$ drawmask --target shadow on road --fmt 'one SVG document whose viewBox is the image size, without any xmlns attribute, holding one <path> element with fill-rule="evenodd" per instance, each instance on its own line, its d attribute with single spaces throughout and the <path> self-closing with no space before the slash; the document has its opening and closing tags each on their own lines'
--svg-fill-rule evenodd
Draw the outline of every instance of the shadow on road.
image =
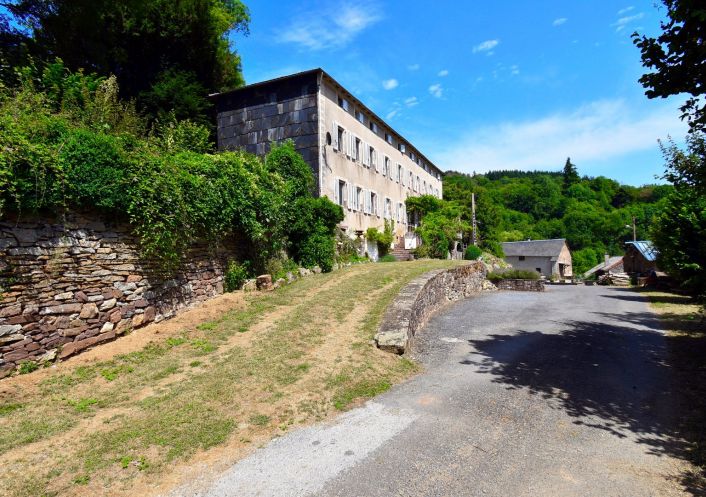
<svg viewBox="0 0 706 497">
<path fill-rule="evenodd" d="M 659 332 L 660 322 L 651 312 L 618 314 L 598 313 L 605 324 L 586 321 L 561 322 L 563 329 L 559 334 L 549 334 L 525 329 L 513 335 L 491 335 L 488 339 L 468 340 L 482 358 L 462 361 L 479 367 L 480 372 L 493 375 L 495 381 L 513 389 L 525 389 L 548 400 L 549 404 L 563 410 L 576 419 L 575 423 L 606 431 L 620 438 L 632 436 L 650 452 L 659 455 L 668 455 L 697 463 L 703 467 L 706 462 L 706 416 L 706 371 L 703 364 L 706 353 L 706 339 L 687 336 L 669 337 Z M 692 495 L 706 495 L 703 475 L 685 474 L 679 481 Z"/>
</svg>

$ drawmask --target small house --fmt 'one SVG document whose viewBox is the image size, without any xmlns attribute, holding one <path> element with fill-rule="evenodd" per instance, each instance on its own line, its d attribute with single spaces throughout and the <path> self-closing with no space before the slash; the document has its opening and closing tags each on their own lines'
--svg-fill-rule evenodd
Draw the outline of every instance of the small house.
<svg viewBox="0 0 706 497">
<path fill-rule="evenodd" d="M 511 242 L 506 242 L 502 244 L 505 255 L 504 259 L 516 269 L 533 270 L 546 277 L 553 277 L 561 279 L 573 277 L 571 253 L 565 239 L 552 239 L 550 240 L 534 240 Z"/>
<path fill-rule="evenodd" d="M 658 251 L 654 246 L 651 241 L 633 241 L 625 243 L 624 268 L 626 273 L 632 274 L 645 275 L 658 270 L 656 262 L 657 262 Z"/>
</svg>

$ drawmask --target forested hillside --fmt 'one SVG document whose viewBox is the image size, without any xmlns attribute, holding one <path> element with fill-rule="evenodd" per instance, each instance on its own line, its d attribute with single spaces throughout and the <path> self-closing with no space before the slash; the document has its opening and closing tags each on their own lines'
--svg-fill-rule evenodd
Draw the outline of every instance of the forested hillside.
<svg viewBox="0 0 706 497">
<path fill-rule="evenodd" d="M 569 160 L 563 172 L 548 172 L 496 171 L 472 176 L 455 172 L 448 172 L 444 178 L 444 199 L 463 205 L 462 217 L 470 217 L 471 193 L 476 192 L 477 216 L 482 244 L 491 250 L 496 242 L 531 239 L 566 238 L 572 250 L 576 272 L 583 272 L 603 259 L 603 253 L 618 254 L 623 253 L 623 243 L 632 239 L 632 222 L 635 217 L 638 239 L 650 239 L 650 230 L 665 203 L 665 198 L 674 188 L 669 185 L 647 185 L 639 187 L 624 185 L 604 177 L 580 177 Z"/>
</svg>

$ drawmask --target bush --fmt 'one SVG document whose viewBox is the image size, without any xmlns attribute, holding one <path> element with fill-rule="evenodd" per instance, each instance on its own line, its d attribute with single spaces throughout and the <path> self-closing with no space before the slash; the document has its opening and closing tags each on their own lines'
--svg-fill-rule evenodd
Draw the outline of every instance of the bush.
<svg viewBox="0 0 706 497">
<path fill-rule="evenodd" d="M 240 289 L 250 274 L 250 265 L 247 261 L 241 264 L 236 261 L 230 260 L 228 264 L 224 277 L 224 288 L 226 292 L 231 292 Z"/>
<path fill-rule="evenodd" d="M 378 253 L 379 258 L 386 256 L 394 239 L 394 221 L 385 220 L 383 230 L 382 232 L 375 228 L 371 227 L 366 230 L 365 236 L 368 241 L 377 243 Z"/>
<path fill-rule="evenodd" d="M 333 238 L 329 233 L 321 232 L 317 232 L 312 234 L 303 242 L 299 248 L 299 253 L 300 261 L 303 266 L 310 268 L 317 265 L 321 268 L 323 272 L 331 272 L 335 259 L 335 247 Z"/>
<path fill-rule="evenodd" d="M 504 254 L 501 243 L 495 240 L 484 240 L 480 243 L 481 248 L 493 255 L 500 258 L 504 258 Z"/>
<path fill-rule="evenodd" d="M 397 262 L 397 259 L 391 254 L 386 254 L 378 259 L 378 262 Z"/>
<path fill-rule="evenodd" d="M 508 269 L 510 270 L 498 271 L 494 271 L 488 274 L 487 277 L 490 281 L 498 281 L 508 279 L 517 279 L 536 280 L 540 278 L 539 273 L 530 270 Z"/>
<path fill-rule="evenodd" d="M 482 254 L 482 250 L 478 247 L 474 245 L 469 245 L 466 249 L 464 253 L 464 259 L 467 260 L 477 260 Z"/>
</svg>

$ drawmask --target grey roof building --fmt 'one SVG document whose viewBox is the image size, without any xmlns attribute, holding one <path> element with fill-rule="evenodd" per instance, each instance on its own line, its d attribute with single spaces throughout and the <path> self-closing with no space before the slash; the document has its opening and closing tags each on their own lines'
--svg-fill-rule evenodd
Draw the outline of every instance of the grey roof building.
<svg viewBox="0 0 706 497">
<path fill-rule="evenodd" d="M 506 242 L 502 244 L 506 262 L 510 263 L 515 269 L 534 270 L 546 277 L 568 278 L 573 276 L 571 254 L 565 239 L 552 239 L 548 240 L 534 240 L 511 242 Z"/>
<path fill-rule="evenodd" d="M 611 273 L 615 274 L 624 272 L 623 256 L 614 256 L 610 257 L 606 254 L 606 260 L 590 269 L 584 273 L 584 277 L 587 278 L 595 274 L 599 276 L 606 273 Z"/>
</svg>

